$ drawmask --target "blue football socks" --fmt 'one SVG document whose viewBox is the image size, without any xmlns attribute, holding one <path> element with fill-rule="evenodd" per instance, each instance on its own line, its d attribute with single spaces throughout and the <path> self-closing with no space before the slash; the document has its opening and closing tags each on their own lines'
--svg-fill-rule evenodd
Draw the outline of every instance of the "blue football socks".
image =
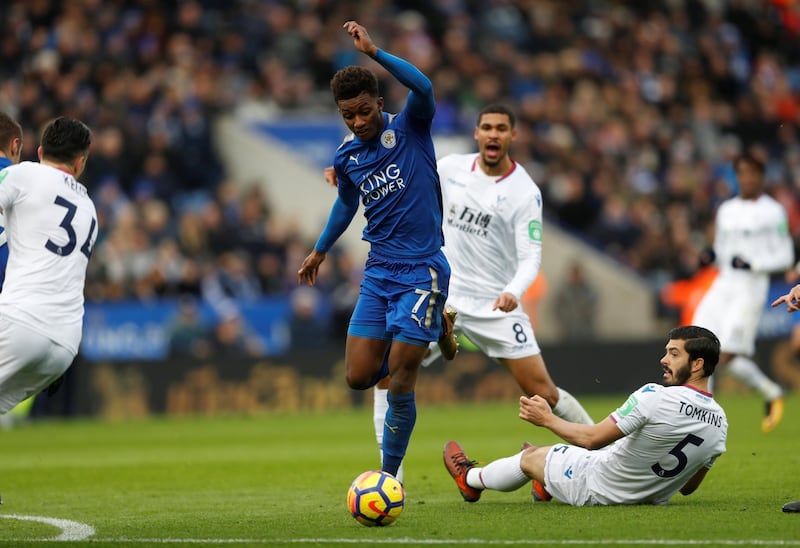
<svg viewBox="0 0 800 548">
<path fill-rule="evenodd" d="M 415 394 L 412 392 L 407 394 L 395 395 L 388 393 L 387 399 L 389 406 L 384 423 L 382 470 L 396 476 L 405 455 L 416 420 L 416 411 Z"/>
</svg>

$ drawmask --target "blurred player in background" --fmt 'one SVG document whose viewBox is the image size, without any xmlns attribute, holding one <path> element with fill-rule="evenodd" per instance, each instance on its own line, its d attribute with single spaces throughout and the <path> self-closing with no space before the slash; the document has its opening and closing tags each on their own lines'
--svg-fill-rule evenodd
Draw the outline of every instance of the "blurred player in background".
<svg viewBox="0 0 800 548">
<path fill-rule="evenodd" d="M 0 112 L 0 170 L 12 165 L 20 162 L 23 144 L 23 135 L 21 126 L 12 118 L 4 112 Z M 8 260 L 8 255 L 7 236 L 5 232 L 5 223 L 3 215 L 0 213 L 0 289 L 1 291 L 5 276 L 5 267 Z"/>
<path fill-rule="evenodd" d="M 793 242 L 789 232 L 786 211 L 777 201 L 764 193 L 765 164 L 753 154 L 743 154 L 733 162 L 739 185 L 739 194 L 721 203 L 716 215 L 712 258 L 716 261 L 719 272 L 697 307 L 691 324 L 708 328 L 718 335 L 721 342 L 720 364 L 741 381 L 762 395 L 766 403 L 766 415 L 762 422 L 762 432 L 772 431 L 782 419 L 784 408 L 783 389 L 765 375 L 753 360 L 758 323 L 768 294 L 770 273 L 784 272 L 794 264 Z"/>
<path fill-rule="evenodd" d="M 632 393 L 624 404 L 599 423 L 590 425 L 572 423 L 555 416 L 547 402 L 539 396 L 521 397 L 519 417 L 537 426 L 545 427 L 568 443 L 536 447 L 526 444 L 521 452 L 477 468 L 456 441 L 450 441 L 444 446 L 444 464 L 456 483 L 460 493 L 467 502 L 476 502 L 484 489 L 514 491 L 533 479 L 537 499 L 546 500 L 553 498 L 574 506 L 635 504 L 665 504 L 677 492 L 687 496 L 696 490 L 718 457 L 725 452 L 728 425 L 725 413 L 708 391 L 708 381 L 714 370 L 720 354 L 720 343 L 716 336 L 706 329 L 695 326 L 682 326 L 670 330 L 661 363 L 663 370 L 663 385 L 649 383 Z"/>
<path fill-rule="evenodd" d="M 83 122 L 67 118 L 58 118 L 45 125 L 38 153 L 41 163 L 25 162 L 0 170 L 0 206 L 5 216 L 9 253 L 5 284 L 0 295 L 0 414 L 6 413 L 18 403 L 48 386 L 65 372 L 77 354 L 81 338 L 84 309 L 84 286 L 87 266 L 98 231 L 95 207 L 85 187 L 76 180 L 84 170 L 91 143 L 91 132 Z"/>
<path fill-rule="evenodd" d="M 571 422 L 592 423 L 592 419 L 575 398 L 554 384 L 547 370 L 528 315 L 519 301 L 539 273 L 542 255 L 542 199 L 540 190 L 523 167 L 510 158 L 509 151 L 516 134 L 514 113 L 504 105 L 489 105 L 481 110 L 474 132 L 478 153 L 450 154 L 440 159 L 437 166 L 441 183 L 445 216 L 445 252 L 452 269 L 448 305 L 457 311 L 454 328 L 455 333 L 462 333 L 484 353 L 504 365 L 513 376 L 526 396 L 539 395 L 553 408 L 555 414 Z M 431 354 L 424 363 L 432 362 L 440 353 L 438 345 L 431 345 Z"/>
<path fill-rule="evenodd" d="M 321 264 L 330 248 L 351 223 L 361 201 L 367 221 L 362 237 L 371 244 L 358 300 L 349 324 L 345 355 L 347 383 L 353 389 L 368 389 L 389 375 L 388 404 L 382 436 L 382 469 L 396 476 L 406 452 L 416 419 L 415 387 L 420 365 L 429 343 L 438 340 L 442 332 L 443 311 L 449 284 L 450 268 L 441 249 L 443 243 L 441 194 L 430 128 L 436 108 L 431 81 L 413 65 L 378 48 L 362 25 L 349 20 L 343 27 L 352 36 L 356 48 L 380 64 L 401 83 L 410 89 L 405 108 L 398 114 L 384 113 L 375 73 L 359 66 L 348 66 L 337 72 L 330 83 L 342 119 L 351 132 L 337 150 L 334 161 L 339 193 L 327 224 L 310 254 L 303 262 L 298 272 L 298 283 L 314 284 Z"/>
</svg>

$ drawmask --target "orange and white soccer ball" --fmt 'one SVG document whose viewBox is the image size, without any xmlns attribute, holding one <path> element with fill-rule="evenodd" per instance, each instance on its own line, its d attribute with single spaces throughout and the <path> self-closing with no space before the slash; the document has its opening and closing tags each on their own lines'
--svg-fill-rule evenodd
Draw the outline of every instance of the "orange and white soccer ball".
<svg viewBox="0 0 800 548">
<path fill-rule="evenodd" d="M 359 475 L 351 484 L 347 493 L 347 505 L 352 516 L 360 523 L 366 526 L 385 526 L 394 522 L 403 510 L 405 494 L 401 483 L 393 476 L 387 472 L 376 470 L 370 470 Z"/>
</svg>

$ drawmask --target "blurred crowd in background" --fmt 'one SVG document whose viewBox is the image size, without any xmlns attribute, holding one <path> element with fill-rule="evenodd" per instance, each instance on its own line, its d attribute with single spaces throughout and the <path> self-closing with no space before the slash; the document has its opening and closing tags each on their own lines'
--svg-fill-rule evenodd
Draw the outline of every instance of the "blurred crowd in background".
<svg viewBox="0 0 800 548">
<path fill-rule="evenodd" d="M 96 134 L 84 181 L 95 199 L 102 226 L 87 282 L 88 301 L 143 300 L 185 295 L 212 300 L 288 294 L 297 289 L 296 270 L 313 242 L 303 241 L 294 225 L 277 221 L 261 181 L 231 182 L 212 143 L 212 122 L 220 113 L 336 113 L 328 86 L 331 75 L 344 65 L 366 62 L 340 27 L 351 17 L 365 25 L 377 44 L 415 64 L 433 80 L 437 101 L 434 135 L 471 135 L 478 109 L 490 102 L 508 102 L 519 115 L 519 135 L 512 156 L 526 166 L 544 193 L 545 216 L 647 278 L 656 292 L 665 283 L 693 275 L 717 204 L 737 190 L 730 159 L 752 147 L 768 161 L 768 190 L 788 208 L 792 233 L 800 240 L 800 2 L 789 0 L 573 0 L 282 1 L 274 0 L 5 0 L 0 7 L 0 108 L 19 120 L 25 131 L 24 159 L 35 159 L 38 127 L 57 114 L 86 120 Z M 321 289 L 334 297 L 334 309 L 346 317 L 357 291 L 361 266 L 343 253 L 334 253 L 326 268 Z M 387 112 L 403 106 L 408 90 L 381 74 Z M 298 307 L 313 304 L 314 295 L 297 294 Z"/>
</svg>

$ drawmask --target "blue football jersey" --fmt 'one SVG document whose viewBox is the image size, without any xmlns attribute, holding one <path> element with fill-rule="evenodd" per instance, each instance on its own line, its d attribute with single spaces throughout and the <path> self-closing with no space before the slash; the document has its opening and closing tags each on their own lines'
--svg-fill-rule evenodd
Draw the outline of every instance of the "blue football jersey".
<svg viewBox="0 0 800 548">
<path fill-rule="evenodd" d="M 9 252 L 5 233 L 4 218 L 0 214 L 0 291 L 4 282 L 6 266 Z M 1 170 L 13 164 L 8 158 L 0 157 L 0 170 Z"/>
<path fill-rule="evenodd" d="M 442 199 L 433 143 L 430 133 L 430 120 L 411 117 L 406 110 L 398 114 L 384 113 L 384 129 L 373 140 L 366 142 L 351 134 L 345 139 L 336 152 L 334 164 L 341 193 L 358 191 L 368 225 L 363 230 L 363 239 L 371 243 L 371 251 L 380 256 L 396 259 L 416 258 L 429 256 L 439 251 L 444 242 L 442 227 Z"/>
</svg>

